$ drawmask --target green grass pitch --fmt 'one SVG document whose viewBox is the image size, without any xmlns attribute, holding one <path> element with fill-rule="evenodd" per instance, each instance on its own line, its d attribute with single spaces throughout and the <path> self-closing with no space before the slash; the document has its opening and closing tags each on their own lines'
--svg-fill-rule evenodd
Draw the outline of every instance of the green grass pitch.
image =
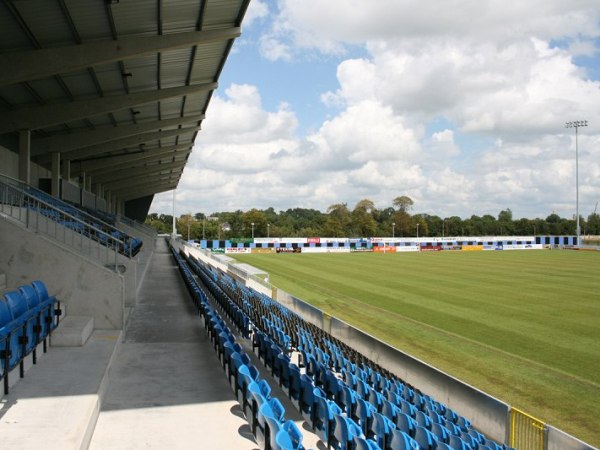
<svg viewBox="0 0 600 450">
<path fill-rule="evenodd" d="M 596 446 L 600 444 L 598 425 L 600 421 L 600 252 L 540 251 L 440 252 L 392 254 L 357 253 L 349 254 L 270 254 L 236 255 L 238 260 L 266 270 L 272 284 L 494 396 Z"/>
</svg>

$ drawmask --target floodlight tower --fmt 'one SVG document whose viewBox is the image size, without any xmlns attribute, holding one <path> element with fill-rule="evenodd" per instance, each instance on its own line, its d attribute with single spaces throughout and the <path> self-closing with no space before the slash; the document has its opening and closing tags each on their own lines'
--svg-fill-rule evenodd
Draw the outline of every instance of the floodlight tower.
<svg viewBox="0 0 600 450">
<path fill-rule="evenodd" d="M 578 158 L 578 127 L 587 127 L 588 125 L 587 121 L 574 121 L 572 122 L 566 122 L 565 127 L 568 128 L 575 128 L 576 158 L 576 222 L 577 246 L 581 245 L 580 244 L 580 233 L 579 210 L 579 181 Z"/>
</svg>

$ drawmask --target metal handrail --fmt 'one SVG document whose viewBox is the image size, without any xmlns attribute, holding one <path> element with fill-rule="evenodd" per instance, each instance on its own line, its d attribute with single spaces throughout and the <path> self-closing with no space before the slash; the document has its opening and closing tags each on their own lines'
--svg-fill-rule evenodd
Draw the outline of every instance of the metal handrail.
<svg viewBox="0 0 600 450">
<path fill-rule="evenodd" d="M 0 174 L 0 183 L 3 183 L 2 179 L 6 180 L 4 182 L 10 186 L 16 187 L 24 192 L 31 191 L 38 193 L 42 196 L 50 196 L 48 193 L 43 191 L 20 180 L 16 179 L 4 174 Z M 78 214 L 85 217 L 91 221 L 95 222 L 112 231 L 124 233 L 112 224 L 111 224 L 81 209 L 78 209 Z M 57 197 L 53 197 L 52 201 L 70 208 L 74 207 L 74 206 Z M 54 206 L 57 210 L 61 209 Z M 87 223 L 83 219 L 82 222 Z M 35 197 L 37 196 L 33 195 L 31 196 Z"/>
<path fill-rule="evenodd" d="M 45 201 L 25 191 L 0 180 L 0 211 L 34 231 L 45 235 L 67 245 L 85 255 L 92 256 L 96 253 L 100 260 L 102 250 L 106 249 L 104 262 L 114 264 L 116 271 L 118 259 L 119 249 L 126 250 L 126 242 L 101 229 L 89 224 L 80 218 L 68 213 Z M 80 235 L 81 237 L 78 243 L 75 242 L 75 235 Z M 130 246 L 128 255 L 124 255 L 131 257 L 132 248 Z M 37 215 L 31 215 L 32 210 Z M 43 216 L 46 220 L 40 220 Z M 95 252 L 93 248 L 95 242 Z M 87 244 L 87 253 L 85 252 Z"/>
</svg>

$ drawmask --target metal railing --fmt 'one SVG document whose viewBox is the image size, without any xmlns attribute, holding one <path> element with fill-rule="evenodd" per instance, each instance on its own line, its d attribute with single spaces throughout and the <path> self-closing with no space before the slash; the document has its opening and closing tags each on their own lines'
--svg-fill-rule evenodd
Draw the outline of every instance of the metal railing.
<svg viewBox="0 0 600 450">
<path fill-rule="evenodd" d="M 519 450 L 546 450 L 546 424 L 540 420 L 516 408 L 511 408 L 510 415 L 510 446 Z"/>
<path fill-rule="evenodd" d="M 71 214 L 22 189 L 23 183 L 0 174 L 0 213 L 20 223 L 33 232 L 43 235 L 63 244 L 81 254 L 92 258 L 108 266 L 118 268 L 118 255 L 128 249 L 124 241 L 113 236 L 108 232 L 97 227 L 76 216 Z"/>
</svg>

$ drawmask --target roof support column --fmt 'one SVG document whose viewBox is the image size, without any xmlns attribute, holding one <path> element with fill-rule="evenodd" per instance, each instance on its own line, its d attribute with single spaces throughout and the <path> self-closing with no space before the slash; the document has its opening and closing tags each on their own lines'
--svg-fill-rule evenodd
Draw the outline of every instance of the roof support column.
<svg viewBox="0 0 600 450">
<path fill-rule="evenodd" d="M 64 160 L 62 161 L 61 162 L 62 174 L 62 178 L 67 181 L 69 181 L 71 177 L 71 161 L 69 160 Z"/>
<path fill-rule="evenodd" d="M 19 179 L 25 183 L 29 185 L 31 180 L 31 129 L 20 129 L 19 132 Z"/>
<path fill-rule="evenodd" d="M 86 178 L 85 183 L 84 190 L 91 192 L 92 182 L 92 177 L 88 175 Z"/>
<path fill-rule="evenodd" d="M 60 152 L 53 152 L 51 156 L 51 195 L 58 198 L 60 197 Z"/>
<path fill-rule="evenodd" d="M 103 197 L 106 201 L 106 212 L 110 212 L 111 210 L 111 197 L 109 189 L 103 192 Z"/>
</svg>

